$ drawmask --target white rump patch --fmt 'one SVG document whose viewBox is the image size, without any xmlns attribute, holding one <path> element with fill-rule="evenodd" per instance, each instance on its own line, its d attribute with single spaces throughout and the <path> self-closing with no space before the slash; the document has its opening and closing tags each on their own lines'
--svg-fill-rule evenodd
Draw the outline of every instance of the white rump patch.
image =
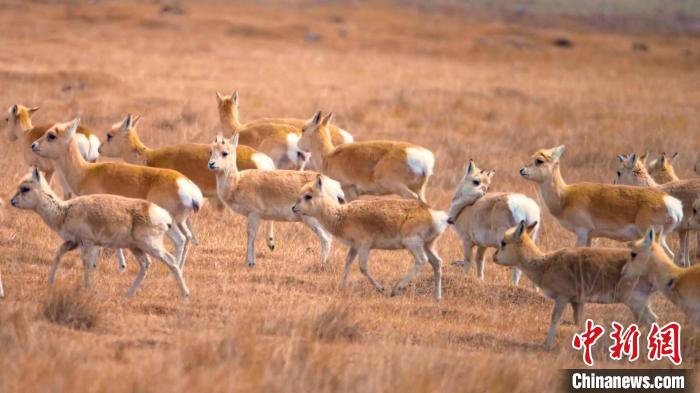
<svg viewBox="0 0 700 393">
<path fill-rule="evenodd" d="M 94 135 L 90 135 L 88 139 L 89 139 L 89 143 L 90 149 L 89 147 L 88 157 L 86 157 L 87 160 L 93 162 L 97 160 L 99 156 L 99 154 L 100 140 Z"/>
<path fill-rule="evenodd" d="M 528 226 L 536 222 L 537 224 L 531 236 L 533 240 L 536 240 L 541 222 L 540 215 L 540 208 L 536 202 L 523 194 L 514 193 L 507 196 L 507 204 L 510 210 L 516 224 L 522 221 L 524 221 Z"/>
<path fill-rule="evenodd" d="M 343 129 L 338 129 L 339 134 L 340 134 L 343 139 L 343 143 L 346 144 L 354 142 L 354 138 L 353 137 L 350 133 Z"/>
<path fill-rule="evenodd" d="M 328 195 L 334 198 L 339 199 L 346 201 L 344 193 L 341 186 L 339 182 L 335 180 L 328 177 L 324 176 L 323 181 L 323 192 Z"/>
<path fill-rule="evenodd" d="M 273 160 L 267 155 L 263 153 L 257 152 L 251 156 L 252 161 L 256 164 L 257 169 L 264 170 L 274 170 L 275 166 Z"/>
<path fill-rule="evenodd" d="M 75 139 L 78 145 L 79 151 L 81 155 L 85 160 L 90 161 L 89 157 L 90 151 L 90 142 L 86 136 L 84 134 L 76 133 L 75 135 Z"/>
<path fill-rule="evenodd" d="M 416 147 L 410 147 L 406 149 L 407 157 L 407 162 L 412 171 L 417 175 L 422 176 L 432 176 L 435 159 L 432 152 L 424 148 Z"/>
<path fill-rule="evenodd" d="M 181 177 L 177 179 L 178 190 L 178 194 L 183 204 L 187 207 L 192 209 L 197 210 L 203 206 L 203 196 L 200 189 L 191 181 L 185 177 Z"/>
<path fill-rule="evenodd" d="M 683 217 L 683 209 L 682 202 L 676 198 L 669 195 L 663 195 L 664 204 L 665 204 L 668 211 L 669 216 L 674 220 L 673 225 L 673 229 L 682 221 Z"/>
<path fill-rule="evenodd" d="M 169 225 L 172 225 L 172 219 L 169 213 L 164 209 L 157 205 L 152 203 L 149 209 L 149 217 L 152 225 L 161 227 L 167 231 Z"/>
<path fill-rule="evenodd" d="M 289 161 L 296 164 L 298 161 L 298 154 L 299 150 L 298 146 L 299 136 L 294 133 L 287 133 L 287 156 Z"/>
<path fill-rule="evenodd" d="M 446 212 L 442 211 L 430 210 L 433 222 L 433 226 L 439 235 L 444 232 L 447 227 L 448 214 Z"/>
</svg>

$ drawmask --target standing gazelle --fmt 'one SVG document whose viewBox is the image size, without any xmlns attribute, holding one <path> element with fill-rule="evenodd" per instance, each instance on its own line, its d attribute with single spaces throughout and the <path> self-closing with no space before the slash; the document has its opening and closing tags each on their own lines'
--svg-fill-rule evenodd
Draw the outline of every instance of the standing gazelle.
<svg viewBox="0 0 700 393">
<path fill-rule="evenodd" d="M 516 193 L 487 193 L 481 198 L 474 200 L 470 191 L 475 188 L 481 188 L 486 192 L 496 171 L 486 171 L 478 169 L 470 159 L 465 173 L 457 188 L 448 212 L 449 222 L 461 238 L 463 245 L 464 261 L 454 261 L 454 265 L 463 265 L 465 274 L 469 272 L 472 262 L 473 246 L 477 247 L 476 255 L 477 275 L 479 279 L 484 279 L 484 259 L 487 248 L 497 247 L 504 232 L 522 221 L 528 226 L 533 225 L 534 229 L 531 234 L 532 240 L 536 240 L 540 219 L 540 209 L 535 201 L 522 194 Z M 515 266 L 512 272 L 512 283 L 517 286 L 522 272 Z"/>
<path fill-rule="evenodd" d="M 323 118 L 320 111 L 302 128 L 302 136 L 299 142 L 300 149 L 311 153 L 311 157 L 320 161 L 320 172 L 340 182 L 349 200 L 353 200 L 364 194 L 377 195 L 394 194 L 426 202 L 425 192 L 428 180 L 432 176 L 435 160 L 432 151 L 413 144 L 393 141 L 378 141 L 354 142 L 335 147 L 330 139 L 329 128 L 333 116 L 331 112 Z"/>
<path fill-rule="evenodd" d="M 680 200 L 683 204 L 684 219 L 677 228 L 680 240 L 680 263 L 688 267 L 691 263 L 690 252 L 690 236 L 691 230 L 688 226 L 688 221 L 691 217 L 693 203 L 700 197 L 700 179 L 675 180 L 663 184 L 659 184 L 651 177 L 644 164 L 637 157 L 634 153 L 629 156 L 617 155 L 620 163 L 616 173 L 615 183 L 620 184 L 624 184 L 657 189 L 666 193 Z"/>
<path fill-rule="evenodd" d="M 130 114 L 121 122 L 113 125 L 106 135 L 106 140 L 100 145 L 100 154 L 109 157 L 119 157 L 132 164 L 171 169 L 178 171 L 194 182 L 200 189 L 205 197 L 213 198 L 215 202 L 220 203 L 217 193 L 216 177 L 207 167 L 210 154 L 210 145 L 192 143 L 172 145 L 167 147 L 152 149 L 141 142 L 136 129 L 140 117 L 132 118 Z M 275 169 L 274 164 L 268 156 L 248 146 L 240 145 L 237 148 L 237 167 L 242 170 L 249 169 L 271 170 Z M 270 221 L 266 239 L 267 245 L 272 251 L 275 247 L 273 225 Z"/>
<path fill-rule="evenodd" d="M 539 150 L 532 157 L 533 162 L 520 170 L 520 175 L 527 180 L 538 183 L 541 196 L 549 211 L 564 228 L 574 233 L 577 237 L 577 246 L 590 246 L 592 238 L 603 237 L 621 241 L 628 241 L 637 238 L 649 227 L 654 227 L 658 231 L 661 244 L 669 255 L 674 255 L 666 243 L 666 235 L 673 231 L 683 218 L 683 210 L 681 201 L 659 190 L 631 186 L 590 183 L 567 184 L 560 173 L 560 159 L 566 148 L 562 145 L 556 148 Z"/>
<path fill-rule="evenodd" d="M 304 217 L 312 217 L 318 220 L 324 228 L 349 247 L 340 288 L 345 286 L 351 266 L 356 257 L 359 257 L 360 271 L 380 293 L 385 292 L 383 288 L 370 273 L 368 269 L 368 257 L 372 249 L 394 250 L 399 249 L 407 249 L 413 254 L 415 262 L 412 271 L 396 284 L 391 293 L 392 297 L 404 289 L 415 276 L 426 261 L 432 265 L 435 283 L 434 298 L 439 301 L 441 297 L 441 268 L 442 262 L 435 249 L 436 242 L 447 226 L 447 213 L 440 211 L 435 211 L 421 201 L 388 199 L 357 200 L 343 205 L 324 190 L 329 186 L 329 178 L 319 175 L 316 179 L 303 187 L 292 210 Z M 482 190 L 475 190 L 474 198 L 478 198 L 478 194 L 484 195 Z"/>
<path fill-rule="evenodd" d="M 91 286 L 90 271 L 96 267 L 99 254 L 99 247 L 128 248 L 140 262 L 140 270 L 128 293 L 130 297 L 135 294 L 150 265 L 148 254 L 160 260 L 172 271 L 185 298 L 190 296 L 175 258 L 167 252 L 163 244 L 163 236 L 174 223 L 168 212 L 153 203 L 138 199 L 126 198 L 114 195 L 93 195 L 76 197 L 65 202 L 56 196 L 43 178 L 38 169 L 34 168 L 20 183 L 17 192 L 10 202 L 16 208 L 34 210 L 50 228 L 64 240 L 56 255 L 49 276 L 49 283 L 54 284 L 57 269 L 64 254 L 80 246 L 84 269 L 84 279 L 86 288 Z"/>
<path fill-rule="evenodd" d="M 73 137 L 79 122 L 79 117 L 66 127 L 60 126 L 51 127 L 43 136 L 32 144 L 32 150 L 39 156 L 51 159 L 55 167 L 65 179 L 72 192 L 78 195 L 101 194 L 111 194 L 148 200 L 164 208 L 172 216 L 174 224 L 168 231 L 167 235 L 175 245 L 175 254 L 180 268 L 184 266 L 188 242 L 194 237 L 187 219 L 203 205 L 203 197 L 201 191 L 193 182 L 178 172 L 170 169 L 154 168 L 114 162 L 98 163 L 87 163 L 79 153 L 77 143 Z"/>
<path fill-rule="evenodd" d="M 303 221 L 321 240 L 321 263 L 325 262 L 329 256 L 332 238 L 321 226 L 316 220 L 308 217 L 301 218 L 292 212 L 292 208 L 301 187 L 316 176 L 316 172 L 305 172 L 289 170 L 258 170 L 254 169 L 239 171 L 236 165 L 237 159 L 238 134 L 234 134 L 230 142 L 219 135 L 211 145 L 208 167 L 216 176 L 218 195 L 221 201 L 233 211 L 246 217 L 247 221 L 247 248 L 246 265 L 252 267 L 255 263 L 255 242 L 260 219 L 276 221 L 293 222 Z M 333 189 L 333 197 L 341 200 L 345 197 L 337 184 Z"/>
</svg>

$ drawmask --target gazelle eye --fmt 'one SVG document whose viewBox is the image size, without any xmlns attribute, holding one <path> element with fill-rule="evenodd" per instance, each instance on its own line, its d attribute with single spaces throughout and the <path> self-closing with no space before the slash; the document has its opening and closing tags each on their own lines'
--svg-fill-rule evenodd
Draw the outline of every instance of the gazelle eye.
<svg viewBox="0 0 700 393">
<path fill-rule="evenodd" d="M 113 137 L 113 135 L 111 134 L 107 134 L 107 141 L 111 141 Z"/>
<path fill-rule="evenodd" d="M 56 135 L 51 133 L 52 134 L 48 134 L 48 140 L 54 140 L 56 139 Z"/>
<path fill-rule="evenodd" d="M 621 177 L 621 171 L 618 171 L 616 172 L 618 177 Z"/>
<path fill-rule="evenodd" d="M 631 260 L 632 259 L 636 258 L 637 254 L 636 252 L 632 251 L 630 255 L 631 256 Z"/>
<path fill-rule="evenodd" d="M 304 200 L 308 200 L 307 201 L 312 199 L 312 196 L 308 194 L 307 193 L 304 197 Z"/>
<path fill-rule="evenodd" d="M 506 241 L 504 240 L 502 240 L 500 244 L 500 245 L 502 249 L 506 247 Z"/>
<path fill-rule="evenodd" d="M 699 209 L 695 208 L 693 210 L 693 215 L 697 215 L 698 214 L 698 210 Z"/>
<path fill-rule="evenodd" d="M 473 180 L 472 182 L 474 186 L 479 186 L 481 184 L 480 180 Z"/>
<path fill-rule="evenodd" d="M 225 151 L 223 152 L 222 153 L 222 157 L 226 157 L 230 154 L 229 153 Z"/>
<path fill-rule="evenodd" d="M 26 193 L 30 191 L 31 190 L 27 187 L 21 187 L 20 190 L 21 193 Z"/>
<path fill-rule="evenodd" d="M 538 158 L 538 159 L 535 160 L 535 165 L 539 166 L 540 165 L 544 164 L 544 161 L 543 160 Z"/>
</svg>

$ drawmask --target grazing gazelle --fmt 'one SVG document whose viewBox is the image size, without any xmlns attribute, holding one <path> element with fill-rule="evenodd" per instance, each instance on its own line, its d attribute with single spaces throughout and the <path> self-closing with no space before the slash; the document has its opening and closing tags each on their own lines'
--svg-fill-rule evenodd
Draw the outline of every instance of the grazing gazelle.
<svg viewBox="0 0 700 393">
<path fill-rule="evenodd" d="M 394 194 L 426 202 L 425 192 L 427 183 L 432 174 L 435 161 L 433 154 L 430 150 L 413 144 L 393 141 L 378 141 L 354 142 L 335 147 L 330 139 L 329 128 L 333 116 L 331 112 L 323 118 L 319 111 L 302 129 L 302 136 L 298 143 L 300 148 L 320 160 L 320 172 L 340 182 L 348 200 L 355 200 L 362 194 L 379 195 Z"/>
<path fill-rule="evenodd" d="M 105 139 L 100 148 L 100 154 L 109 157 L 120 157 L 128 163 L 153 167 L 173 169 L 181 173 L 194 182 L 200 189 L 205 197 L 214 199 L 216 203 L 221 204 L 217 194 L 216 177 L 207 167 L 210 154 L 210 145 L 190 143 L 173 145 L 161 148 L 151 149 L 141 142 L 136 129 L 140 117 L 133 118 L 129 114 L 122 122 L 114 124 L 108 132 Z M 271 170 L 275 169 L 274 164 L 268 156 L 248 146 L 240 145 L 237 148 L 237 166 L 240 170 L 251 169 Z M 268 247 L 273 251 L 275 247 L 273 225 L 270 221 L 266 240 Z"/>
<path fill-rule="evenodd" d="M 359 257 L 360 271 L 380 293 L 385 292 L 383 288 L 370 273 L 368 269 L 368 257 L 372 249 L 381 249 L 385 250 L 406 249 L 413 254 L 415 261 L 412 271 L 394 286 L 391 295 L 396 295 L 406 287 L 427 260 L 433 266 L 435 285 L 434 296 L 437 301 L 441 298 L 441 261 L 435 249 L 436 242 L 447 226 L 447 216 L 445 212 L 433 210 L 421 201 L 413 200 L 382 199 L 358 200 L 343 204 L 325 192 L 330 183 L 327 177 L 318 175 L 316 179 L 303 187 L 292 210 L 304 217 L 312 217 L 318 220 L 325 229 L 349 247 L 340 288 L 345 286 L 351 265 L 357 256 Z M 474 199 L 483 194 L 482 189 L 476 189 Z"/>
<path fill-rule="evenodd" d="M 128 248 L 140 262 L 140 270 L 128 293 L 130 297 L 135 294 L 145 276 L 150 264 L 149 255 L 161 260 L 171 271 L 175 277 L 185 298 L 189 298 L 189 293 L 180 270 L 174 257 L 167 252 L 163 244 L 163 237 L 174 223 L 168 212 L 155 204 L 144 200 L 103 194 L 78 197 L 65 201 L 56 196 L 43 178 L 38 169 L 34 168 L 31 173 L 20 182 L 17 192 L 10 202 L 16 208 L 34 210 L 50 228 L 64 240 L 55 257 L 49 276 L 49 283 L 54 284 L 56 271 L 64 254 L 80 246 L 84 269 L 84 279 L 86 288 L 91 286 L 90 271 L 96 267 L 100 247 L 119 248 Z"/>
<path fill-rule="evenodd" d="M 659 190 L 631 186 L 594 183 L 585 183 L 567 184 L 562 177 L 560 169 L 560 159 L 566 148 L 562 145 L 555 148 L 538 150 L 532 157 L 533 162 L 520 170 L 520 175 L 527 180 L 538 183 L 541 196 L 549 211 L 564 228 L 574 233 L 577 237 L 576 246 L 590 246 L 593 238 L 604 237 L 621 241 L 628 241 L 638 238 L 647 228 L 652 227 L 658 231 L 662 246 L 672 257 L 673 253 L 666 243 L 666 235 L 673 231 L 683 218 L 683 210 L 681 201 Z"/>
<path fill-rule="evenodd" d="M 39 156 L 51 159 L 56 169 L 65 179 L 71 191 L 77 195 L 102 194 L 112 194 L 135 198 L 145 199 L 157 204 L 167 210 L 173 219 L 173 224 L 166 234 L 175 244 L 175 255 L 181 269 L 184 265 L 188 243 L 193 237 L 188 218 L 203 205 L 203 197 L 201 191 L 193 182 L 179 172 L 169 169 L 147 167 L 115 162 L 95 163 L 87 163 L 80 154 L 74 137 L 79 121 L 79 117 L 67 126 L 60 125 L 49 128 L 43 136 L 32 144 L 32 150 Z"/>
<path fill-rule="evenodd" d="M 237 94 L 234 93 L 231 97 L 224 97 L 217 93 L 217 106 L 223 130 L 232 134 L 239 134 L 239 143 L 253 148 L 266 154 L 271 158 L 278 169 L 297 169 L 306 163 L 306 155 L 297 147 L 300 133 L 298 128 L 290 124 L 274 122 L 263 122 L 249 126 L 240 124 L 238 120 Z"/>
<path fill-rule="evenodd" d="M 9 109 L 5 117 L 6 134 L 9 141 L 13 142 L 21 138 L 22 140 L 22 151 L 25 162 L 29 166 L 38 167 L 45 175 L 47 182 L 51 180 L 54 170 L 51 160 L 39 157 L 32 152 L 31 147 L 32 143 L 43 135 L 53 124 L 33 126 L 31 119 L 33 115 L 41 107 L 35 107 L 29 108 L 22 105 L 16 104 Z M 98 159 L 99 140 L 96 135 L 83 126 L 79 126 L 75 136 L 80 153 L 84 159 L 90 162 L 94 162 Z M 64 180 L 59 177 L 64 192 L 64 196 L 68 197 L 67 186 Z"/>
<path fill-rule="evenodd" d="M 488 193 L 475 201 L 471 196 L 470 190 L 480 187 L 486 192 L 496 171 L 488 171 L 480 170 L 470 159 L 465 173 L 457 188 L 448 212 L 449 223 L 453 224 L 463 243 L 464 261 L 454 261 L 454 265 L 463 265 L 465 274 L 469 272 L 472 262 L 473 246 L 477 247 L 476 255 L 477 273 L 479 279 L 484 279 L 484 260 L 486 248 L 497 247 L 505 230 L 513 227 L 523 220 L 527 226 L 534 225 L 534 230 L 531 234 L 533 240 L 536 240 L 540 219 L 540 209 L 535 201 L 522 194 L 516 193 Z M 515 267 L 512 273 L 512 281 L 514 285 L 518 285 L 522 271 Z"/>
<path fill-rule="evenodd" d="M 545 295 L 555 301 L 545 346 L 547 350 L 551 349 L 559 320 L 567 304 L 571 304 L 574 314 L 575 323 L 579 325 L 582 321 L 582 316 L 585 303 L 600 303 L 604 304 L 623 303 L 627 305 L 638 320 L 650 324 L 657 319 L 649 305 L 649 297 L 656 289 L 646 280 L 622 279 L 622 271 L 628 258 L 629 252 L 626 248 L 566 248 L 544 254 L 536 245 L 530 235 L 537 224 L 527 227 L 523 221 L 518 226 L 507 230 L 494 257 L 496 263 L 507 266 L 520 268 L 531 281 L 542 290 Z"/>
<path fill-rule="evenodd" d="M 622 272 L 624 276 L 633 278 L 640 277 L 650 281 L 658 290 L 681 310 L 696 326 L 700 326 L 700 265 L 685 268 L 675 265 L 660 246 L 655 241 L 655 232 L 649 228 L 643 238 L 633 243 L 628 251 L 628 261 Z"/>
<path fill-rule="evenodd" d="M 685 266 L 690 266 L 691 262 L 690 253 L 690 236 L 691 230 L 688 226 L 688 221 L 691 216 L 693 203 L 700 197 L 700 179 L 675 180 L 662 184 L 658 184 L 647 171 L 646 167 L 642 163 L 633 152 L 630 156 L 618 155 L 620 163 L 616 173 L 615 183 L 622 184 L 653 188 L 664 192 L 676 198 L 682 202 L 683 206 L 684 219 L 677 228 L 680 240 L 680 262 Z"/>
<path fill-rule="evenodd" d="M 211 145 L 208 166 L 216 175 L 218 197 L 221 201 L 233 211 L 246 217 L 247 221 L 247 248 L 246 265 L 252 267 L 255 263 L 255 242 L 260 219 L 276 221 L 295 222 L 303 221 L 321 240 L 321 263 L 325 262 L 329 256 L 332 238 L 315 219 L 307 217 L 300 217 L 294 214 L 291 209 L 302 186 L 316 177 L 316 173 L 287 170 L 258 170 L 254 169 L 239 171 L 236 165 L 236 158 L 239 134 L 234 134 L 230 142 L 219 135 Z M 340 187 L 336 182 L 335 187 L 329 189 L 335 199 L 344 199 Z"/>
</svg>

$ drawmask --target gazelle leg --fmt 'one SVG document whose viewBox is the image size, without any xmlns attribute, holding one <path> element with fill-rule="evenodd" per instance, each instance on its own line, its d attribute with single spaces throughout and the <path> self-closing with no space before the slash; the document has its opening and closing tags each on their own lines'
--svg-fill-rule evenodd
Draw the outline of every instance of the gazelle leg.
<svg viewBox="0 0 700 393">
<path fill-rule="evenodd" d="M 246 265 L 249 267 L 253 267 L 255 264 L 255 242 L 258 229 L 260 221 L 260 216 L 254 213 L 250 213 L 247 217 L 247 248 Z"/>
<path fill-rule="evenodd" d="M 188 299 L 190 295 L 181 271 L 174 256 L 166 251 L 162 244 L 152 244 L 143 250 L 143 251 L 164 263 L 171 271 L 175 277 L 185 299 Z"/>
<path fill-rule="evenodd" d="M 150 266 L 150 260 L 147 254 L 143 251 L 139 249 L 131 249 L 132 253 L 137 259 L 139 263 L 140 267 L 138 274 L 127 294 L 128 297 L 133 297 L 140 286 L 141 283 L 145 277 L 148 270 Z"/>
<path fill-rule="evenodd" d="M 370 249 L 368 248 L 358 249 L 358 254 L 361 273 L 366 276 L 366 277 L 375 288 L 381 293 L 385 290 L 376 280 L 371 274 L 368 270 L 368 260 Z"/>
<path fill-rule="evenodd" d="M 58 250 L 49 274 L 49 284 L 53 284 L 55 281 L 55 275 L 58 267 L 61 261 L 62 256 L 66 253 L 75 249 L 78 247 L 78 242 L 73 242 L 69 241 L 62 243 Z"/>
<path fill-rule="evenodd" d="M 275 247 L 274 228 L 274 221 L 270 220 L 269 222 L 268 220 L 268 230 L 267 232 L 266 243 L 268 247 L 271 251 L 274 251 Z"/>
<path fill-rule="evenodd" d="M 561 298 L 557 298 L 552 312 L 551 321 L 545 345 L 547 351 L 551 350 L 559 319 L 560 319 L 567 304 L 566 299 Z"/>
<path fill-rule="evenodd" d="M 190 231 L 186 220 L 177 224 L 179 231 L 184 235 L 186 240 L 182 250 L 182 254 L 179 265 L 181 271 L 183 270 L 186 261 L 190 243 L 194 243 L 193 238 L 194 240 L 194 235 Z"/>
<path fill-rule="evenodd" d="M 572 300 L 571 304 L 574 320 L 575 325 L 580 326 L 583 321 L 582 318 L 584 307 L 584 303 L 580 302 L 573 302 Z"/>
<path fill-rule="evenodd" d="M 424 249 L 422 244 L 418 245 L 413 244 L 408 247 L 414 257 L 414 265 L 411 271 L 401 280 L 396 284 L 392 291 L 391 295 L 394 296 L 396 295 L 406 287 L 419 271 L 423 264 L 427 260 L 427 256 Z"/>
<path fill-rule="evenodd" d="M 477 246 L 476 256 L 477 270 L 477 274 L 479 279 L 482 280 L 484 279 L 484 265 L 485 253 L 486 249 L 485 247 Z"/>
<path fill-rule="evenodd" d="M 324 263 L 326 262 L 329 256 L 331 248 L 332 240 L 332 236 L 326 231 L 322 227 L 318 221 L 314 219 L 304 217 L 303 222 L 309 226 L 314 233 L 318 236 L 321 242 L 321 250 L 320 254 L 321 262 Z"/>
<path fill-rule="evenodd" d="M 426 246 L 425 249 L 429 262 L 433 268 L 434 272 L 435 288 L 434 293 L 434 297 L 437 302 L 441 299 L 441 269 L 442 261 L 435 250 L 430 246 Z"/>
<path fill-rule="evenodd" d="M 350 268 L 357 255 L 357 251 L 353 248 L 350 248 L 347 255 L 342 278 L 340 283 L 339 288 L 342 289 L 345 287 L 348 277 Z"/>
<path fill-rule="evenodd" d="M 125 272 L 126 268 L 126 259 L 124 253 L 122 249 L 116 249 L 115 252 L 118 262 L 118 266 L 119 270 L 121 273 Z"/>
<path fill-rule="evenodd" d="M 196 237 L 194 229 L 193 230 L 192 215 L 188 216 L 185 222 L 186 228 L 187 230 L 186 235 L 191 241 L 194 245 L 199 245 L 199 239 Z"/>
<path fill-rule="evenodd" d="M 97 261 L 99 254 L 100 248 L 92 244 L 83 243 L 81 246 L 81 257 L 83 261 L 84 267 L 84 280 L 85 288 L 91 288 L 91 271 L 97 267 Z"/>
<path fill-rule="evenodd" d="M 170 229 L 166 233 L 173 243 L 174 247 L 174 255 L 179 266 L 182 262 L 182 258 L 184 254 L 184 250 L 187 239 L 185 235 L 181 232 L 177 225 L 172 225 Z"/>
</svg>

